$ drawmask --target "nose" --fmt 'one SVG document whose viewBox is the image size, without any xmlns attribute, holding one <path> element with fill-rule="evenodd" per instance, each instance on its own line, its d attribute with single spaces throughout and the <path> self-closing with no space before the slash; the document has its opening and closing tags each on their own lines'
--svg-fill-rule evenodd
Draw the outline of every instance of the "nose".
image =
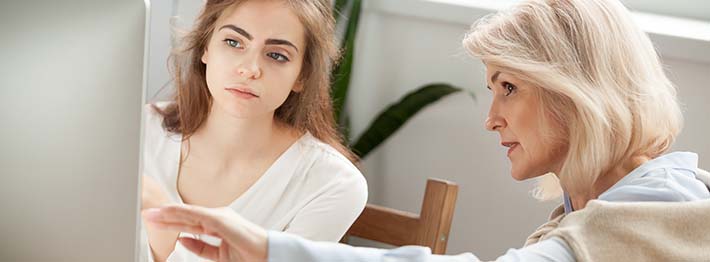
<svg viewBox="0 0 710 262">
<path fill-rule="evenodd" d="M 496 106 L 495 101 L 494 101 L 491 106 L 489 113 L 485 121 L 485 128 L 489 131 L 499 131 L 499 129 L 505 128 L 507 125 L 505 118 L 500 115 L 498 111 Z"/>
<path fill-rule="evenodd" d="M 490 116 L 486 119 L 485 124 L 485 128 L 489 131 L 498 131 L 505 126 L 504 121 L 502 121 L 502 119 L 498 117 L 490 117 Z"/>
<path fill-rule="evenodd" d="M 249 79 L 257 79 L 261 77 L 261 69 L 259 65 L 258 60 L 259 59 L 257 55 L 247 55 L 238 66 L 236 71 L 238 75 L 244 78 Z"/>
</svg>

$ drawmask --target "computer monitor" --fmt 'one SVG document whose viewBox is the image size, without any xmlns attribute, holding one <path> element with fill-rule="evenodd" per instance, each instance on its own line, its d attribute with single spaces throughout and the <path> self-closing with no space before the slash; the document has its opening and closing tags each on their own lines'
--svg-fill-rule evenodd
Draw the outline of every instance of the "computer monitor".
<svg viewBox="0 0 710 262">
<path fill-rule="evenodd" d="M 139 212 L 139 187 L 141 136 L 141 113 L 145 89 L 145 63 L 147 40 L 148 4 L 143 0 L 29 0 L 25 1 L 2 1 L 0 7 L 0 261 L 135 261 L 137 257 Z"/>
</svg>

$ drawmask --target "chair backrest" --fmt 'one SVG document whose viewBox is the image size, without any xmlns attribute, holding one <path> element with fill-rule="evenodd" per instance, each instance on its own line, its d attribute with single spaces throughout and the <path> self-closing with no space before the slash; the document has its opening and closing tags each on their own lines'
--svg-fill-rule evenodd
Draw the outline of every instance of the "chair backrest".
<svg viewBox="0 0 710 262">
<path fill-rule="evenodd" d="M 412 245 L 429 246 L 434 254 L 445 254 L 458 191 L 458 185 L 449 181 L 429 178 L 427 183 L 420 214 L 416 214 L 376 205 L 368 204 L 362 213 L 349 230 L 346 236 L 352 236 L 397 246 Z"/>
</svg>

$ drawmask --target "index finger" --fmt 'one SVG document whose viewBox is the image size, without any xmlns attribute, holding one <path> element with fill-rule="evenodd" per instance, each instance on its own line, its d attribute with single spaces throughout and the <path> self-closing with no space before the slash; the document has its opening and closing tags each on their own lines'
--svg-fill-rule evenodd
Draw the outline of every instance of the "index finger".
<svg viewBox="0 0 710 262">
<path fill-rule="evenodd" d="M 186 205 L 172 205 L 159 208 L 149 209 L 143 211 L 143 216 L 148 222 L 165 229 L 171 229 L 175 230 L 180 229 L 190 233 L 205 233 L 211 231 L 216 231 L 216 228 L 220 226 L 220 221 L 214 213 L 208 208 Z"/>
<path fill-rule="evenodd" d="M 157 209 L 157 214 L 156 218 L 161 221 L 168 222 L 193 222 L 206 220 L 210 220 L 214 215 L 210 214 L 209 209 L 204 207 L 188 205 L 167 205 L 169 206 L 164 206 Z"/>
</svg>

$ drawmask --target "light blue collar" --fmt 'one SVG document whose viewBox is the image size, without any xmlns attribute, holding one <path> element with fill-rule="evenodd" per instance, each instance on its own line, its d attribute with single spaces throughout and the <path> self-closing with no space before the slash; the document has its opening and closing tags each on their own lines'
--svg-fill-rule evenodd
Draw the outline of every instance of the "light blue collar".
<svg viewBox="0 0 710 262">
<path fill-rule="evenodd" d="M 570 212 L 574 211 L 572 207 L 571 200 L 571 199 L 568 193 L 565 191 L 563 196 L 564 204 L 564 210 L 565 214 L 569 214 Z"/>
<path fill-rule="evenodd" d="M 643 164 L 638 167 L 625 176 L 599 196 L 599 199 L 603 199 L 605 193 L 617 188 L 628 184 L 633 180 L 643 176 L 652 170 L 662 168 L 686 169 L 694 173 L 698 165 L 698 156 L 696 153 L 688 152 L 675 152 L 663 155 L 662 155 Z M 567 214 L 574 211 L 572 206 L 571 199 L 568 193 L 565 190 L 563 197 L 565 214 Z"/>
</svg>

